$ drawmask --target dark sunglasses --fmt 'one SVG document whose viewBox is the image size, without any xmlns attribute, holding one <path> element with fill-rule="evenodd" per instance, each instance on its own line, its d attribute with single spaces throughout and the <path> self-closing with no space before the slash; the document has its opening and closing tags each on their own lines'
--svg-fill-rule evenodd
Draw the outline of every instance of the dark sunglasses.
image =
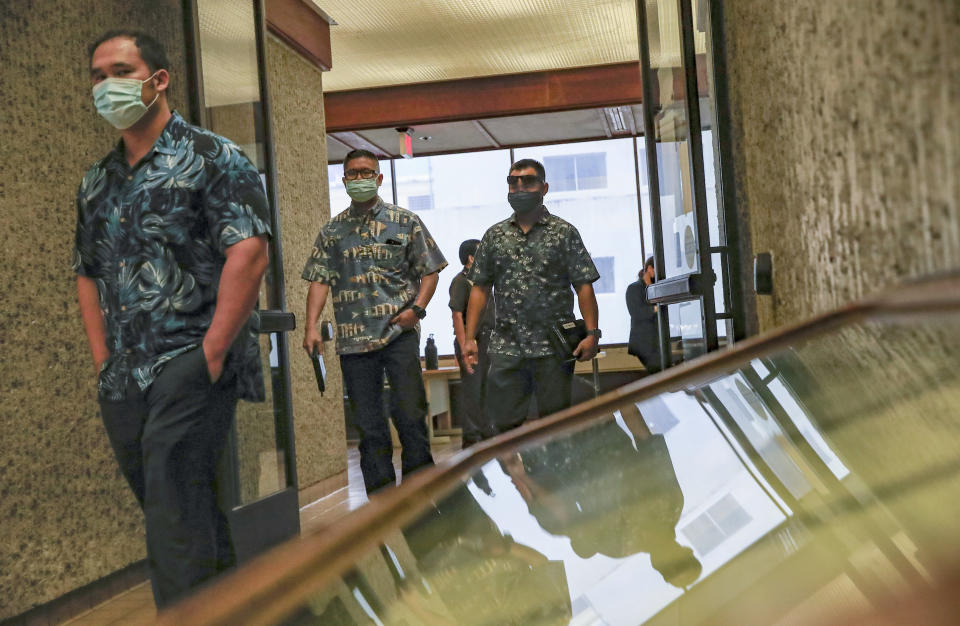
<svg viewBox="0 0 960 626">
<path fill-rule="evenodd" d="M 514 175 L 509 175 L 506 177 L 508 185 L 512 187 L 521 185 L 525 187 L 532 187 L 544 182 L 543 179 L 535 175 L 524 175 L 520 176 Z"/>
</svg>

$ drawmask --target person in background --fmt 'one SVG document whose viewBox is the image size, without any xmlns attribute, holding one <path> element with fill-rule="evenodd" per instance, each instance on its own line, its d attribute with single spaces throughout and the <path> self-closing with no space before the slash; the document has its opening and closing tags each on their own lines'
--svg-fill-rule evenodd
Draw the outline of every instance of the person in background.
<svg viewBox="0 0 960 626">
<path fill-rule="evenodd" d="M 172 78 L 163 46 L 146 33 L 124 30 L 107 32 L 89 47 L 89 67 L 95 108 L 121 135 L 116 147 L 85 174 L 78 193 L 74 261 L 80 310 L 98 378 L 99 401 L 106 430 L 120 467 L 145 515 L 148 566 L 156 605 L 162 609 L 236 562 L 227 517 L 219 505 L 215 469 L 233 420 L 237 398 L 262 401 L 265 396 L 254 307 L 268 261 L 269 209 L 258 171 L 234 142 L 187 123 L 169 108 L 166 95 Z"/>
<path fill-rule="evenodd" d="M 493 435 L 492 427 L 486 422 L 483 405 L 487 371 L 489 367 L 488 350 L 489 338 L 494 325 L 495 307 L 492 298 L 488 301 L 482 314 L 476 338 L 478 348 L 477 365 L 472 373 L 467 369 L 461 346 L 465 343 L 465 329 L 467 308 L 472 285 L 467 276 L 472 266 L 480 241 L 475 238 L 462 242 L 458 254 L 464 269 L 451 282 L 449 292 L 455 338 L 455 354 L 459 365 L 461 377 L 461 412 L 463 416 L 462 429 L 462 447 L 465 448 L 486 438 Z"/>
<path fill-rule="evenodd" d="M 638 358 L 644 366 L 648 373 L 655 373 L 661 371 L 661 364 L 657 312 L 656 305 L 651 304 L 647 301 L 646 294 L 647 287 L 655 281 L 654 261 L 652 256 L 646 260 L 643 270 L 638 275 L 639 280 L 629 285 L 625 297 L 631 323 L 628 345 L 628 353 Z"/>
<path fill-rule="evenodd" d="M 309 282 L 303 347 L 310 355 L 322 349 L 322 338 L 315 327 L 331 289 L 337 328 L 337 346 L 344 383 L 361 438 L 359 446 L 361 468 L 367 494 L 396 483 L 392 442 L 383 404 L 384 373 L 390 384 L 390 412 L 402 446 L 401 460 L 402 476 L 433 463 L 426 426 L 427 405 L 419 355 L 419 324 L 437 287 L 438 273 L 448 264 L 418 215 L 382 200 L 377 193 L 383 179 L 376 156 L 365 150 L 353 150 L 345 157 L 343 182 L 352 201 L 350 206 L 323 226 L 301 276 Z"/>
<path fill-rule="evenodd" d="M 477 336 L 483 312 L 493 287 L 496 294 L 496 323 L 489 345 L 490 361 L 484 406 L 488 420 L 499 434 L 522 424 L 528 415 L 531 398 L 535 395 L 538 417 L 547 416 L 570 406 L 574 362 L 557 353 L 550 339 L 551 328 L 557 323 L 572 320 L 574 292 L 587 330 L 587 335 L 573 351 L 579 361 L 588 361 L 596 356 L 601 333 L 598 327 L 598 308 L 593 286 L 599 274 L 575 226 L 550 213 L 542 203 L 549 188 L 542 163 L 531 159 L 522 159 L 511 166 L 507 179 L 508 189 L 507 199 L 514 213 L 488 229 L 484 235 L 468 277 L 473 283 L 467 313 L 466 341 L 463 350 L 469 372 L 473 371 L 479 360 Z"/>
</svg>

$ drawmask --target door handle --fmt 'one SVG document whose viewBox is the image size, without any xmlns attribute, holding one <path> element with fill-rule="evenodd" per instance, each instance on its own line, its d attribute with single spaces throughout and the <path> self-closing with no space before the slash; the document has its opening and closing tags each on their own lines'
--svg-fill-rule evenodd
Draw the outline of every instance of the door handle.
<svg viewBox="0 0 960 626">
<path fill-rule="evenodd" d="M 280 310 L 259 310 L 260 324 L 259 333 L 264 334 L 278 332 L 288 332 L 296 329 L 296 319 L 294 313 Z"/>
</svg>

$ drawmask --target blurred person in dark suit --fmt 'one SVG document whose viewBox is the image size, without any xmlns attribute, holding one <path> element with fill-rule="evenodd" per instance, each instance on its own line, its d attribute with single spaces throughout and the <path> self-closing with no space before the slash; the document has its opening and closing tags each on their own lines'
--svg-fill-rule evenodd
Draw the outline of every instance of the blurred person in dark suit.
<svg viewBox="0 0 960 626">
<path fill-rule="evenodd" d="M 646 260 L 643 270 L 638 275 L 639 280 L 629 285 L 626 294 L 626 302 L 631 322 L 628 346 L 628 353 L 638 358 L 643 364 L 648 373 L 655 373 L 661 370 L 661 363 L 657 314 L 657 306 L 648 302 L 646 294 L 648 286 L 655 282 L 655 274 L 653 256 Z"/>
</svg>

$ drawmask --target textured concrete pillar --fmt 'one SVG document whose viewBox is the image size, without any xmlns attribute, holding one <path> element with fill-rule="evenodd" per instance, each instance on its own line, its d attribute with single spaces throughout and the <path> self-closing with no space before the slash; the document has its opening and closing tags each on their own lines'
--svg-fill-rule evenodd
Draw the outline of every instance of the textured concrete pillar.
<svg viewBox="0 0 960 626">
<path fill-rule="evenodd" d="M 268 39 L 267 60 L 277 172 L 277 187 L 283 249 L 287 308 L 298 316 L 298 329 L 289 334 L 291 353 L 291 373 L 298 473 L 301 489 L 346 472 L 346 446 L 340 369 L 332 341 L 325 348 L 327 387 L 322 399 L 318 391 L 311 363 L 301 347 L 307 283 L 299 277 L 321 225 L 330 219 L 326 141 L 321 72 L 273 36 Z M 329 302 L 322 319 L 334 320 Z M 341 478 L 346 485 L 345 473 Z"/>
<path fill-rule="evenodd" d="M 114 461 L 98 412 L 93 367 L 76 304 L 75 277 L 70 267 L 76 211 L 74 196 L 84 171 L 113 147 L 119 134 L 98 117 L 92 105 L 86 47 L 107 28 L 134 27 L 153 33 L 166 47 L 172 66 L 171 105 L 186 108 L 182 4 L 176 0 L 79 0 L 70 2 L 14 0 L 0 3 L 0 137 L 0 342 L 0 442 L 0 529 L 0 619 L 20 613 L 144 558 L 142 516 Z"/>
<path fill-rule="evenodd" d="M 749 228 L 743 231 L 755 252 L 773 252 L 775 273 L 775 295 L 756 298 L 761 331 L 801 319 L 893 285 L 897 280 L 960 266 L 960 125 L 956 114 L 960 96 L 960 5 L 954 0 L 854 0 L 834 3 L 820 0 L 726 0 L 724 4 L 732 112 L 739 207 L 748 216 Z"/>
</svg>

